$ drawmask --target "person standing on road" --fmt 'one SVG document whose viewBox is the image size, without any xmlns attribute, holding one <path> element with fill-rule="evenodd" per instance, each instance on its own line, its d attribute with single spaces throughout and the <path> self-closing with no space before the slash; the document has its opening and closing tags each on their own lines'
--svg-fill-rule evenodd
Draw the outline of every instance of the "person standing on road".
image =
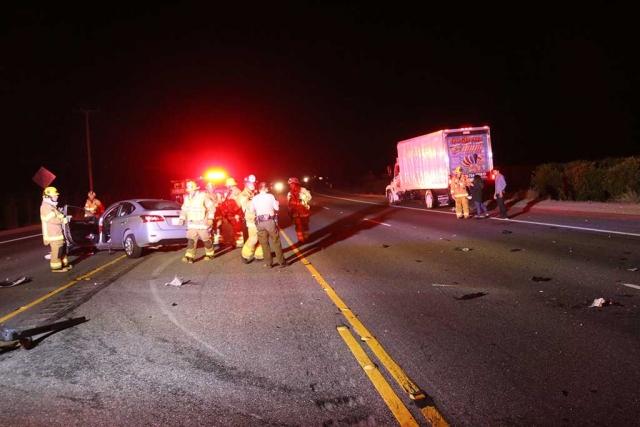
<svg viewBox="0 0 640 427">
<path fill-rule="evenodd" d="M 483 195 L 484 184 L 482 179 L 480 175 L 475 175 L 471 190 L 472 200 L 475 204 L 476 208 L 476 219 L 487 218 L 489 217 L 488 209 L 483 202 L 482 193 Z M 482 214 L 484 211 L 484 217 Z"/>
<path fill-rule="evenodd" d="M 51 250 L 50 259 L 50 265 L 52 272 L 61 273 L 68 271 L 74 267 L 68 263 L 66 242 L 63 231 L 63 226 L 69 222 L 62 212 L 57 208 L 59 193 L 55 187 L 46 187 L 43 192 L 43 201 L 40 210 L 40 214 L 42 225 L 42 232 L 44 245 L 49 245 Z"/>
<path fill-rule="evenodd" d="M 193 181 L 186 182 L 186 192 L 179 219 L 179 225 L 183 226 L 187 220 L 187 250 L 181 261 L 192 264 L 195 260 L 198 238 L 203 241 L 205 248 L 205 255 L 204 260 L 211 260 L 214 256 L 214 248 L 210 232 L 213 222 L 215 207 L 213 200 L 204 192 L 198 192 L 199 186 Z"/>
<path fill-rule="evenodd" d="M 310 207 L 309 202 L 312 198 L 311 194 L 306 188 L 302 187 L 297 177 L 292 177 L 287 181 L 290 186 L 290 190 L 287 196 L 289 216 L 293 219 L 298 240 L 298 243 L 304 243 L 308 241 L 309 237 L 309 225 Z"/>
<path fill-rule="evenodd" d="M 256 215 L 250 211 L 251 202 L 256 193 L 255 183 L 256 179 L 254 175 L 250 175 L 244 179 L 244 190 L 237 196 L 238 204 L 241 206 L 244 213 L 245 224 L 247 228 L 247 238 L 245 241 L 241 251 L 241 258 L 246 265 L 254 259 L 262 260 L 264 257 L 262 246 L 258 244 L 258 235 L 256 223 Z"/>
<path fill-rule="evenodd" d="M 504 192 L 507 184 L 504 176 L 500 173 L 498 169 L 494 169 L 493 172 L 495 182 L 495 186 L 494 199 L 496 200 L 500 210 L 500 219 L 507 220 L 509 219 L 507 213 L 507 211 L 504 200 Z"/>
<path fill-rule="evenodd" d="M 93 216 L 97 218 L 101 216 L 104 211 L 104 205 L 96 197 L 96 193 L 93 191 L 88 191 L 88 198 L 86 201 L 84 208 L 87 211 L 92 214 L 86 216 Z"/>
<path fill-rule="evenodd" d="M 464 218 L 469 218 L 469 203 L 467 187 L 473 186 L 467 176 L 462 173 L 462 168 L 459 166 L 455 168 L 454 174 L 451 179 L 450 190 L 455 202 L 456 215 L 458 219 Z"/>
<path fill-rule="evenodd" d="M 264 267 L 273 268 L 272 259 L 271 247 L 269 243 L 270 238 L 273 243 L 273 247 L 275 251 L 278 267 L 283 268 L 288 265 L 285 261 L 281 244 L 277 221 L 277 214 L 279 210 L 279 203 L 272 194 L 268 193 L 269 185 L 265 182 L 260 182 L 258 187 L 260 193 L 253 197 L 251 202 L 249 211 L 256 215 L 256 222 L 259 244 L 263 248 L 264 260 Z"/>
</svg>

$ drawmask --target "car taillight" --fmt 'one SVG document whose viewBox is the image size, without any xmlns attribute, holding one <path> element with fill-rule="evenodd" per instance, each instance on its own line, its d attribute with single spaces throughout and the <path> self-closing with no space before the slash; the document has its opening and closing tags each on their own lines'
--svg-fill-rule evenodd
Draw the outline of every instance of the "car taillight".
<svg viewBox="0 0 640 427">
<path fill-rule="evenodd" d="M 164 217 L 157 215 L 142 215 L 140 216 L 143 222 L 143 223 L 154 222 L 162 222 L 164 221 Z"/>
</svg>

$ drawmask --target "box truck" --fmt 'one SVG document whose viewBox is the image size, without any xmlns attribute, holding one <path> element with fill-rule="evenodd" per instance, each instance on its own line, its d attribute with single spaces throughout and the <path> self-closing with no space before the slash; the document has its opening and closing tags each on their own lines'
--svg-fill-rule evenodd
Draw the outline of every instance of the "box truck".
<svg viewBox="0 0 640 427">
<path fill-rule="evenodd" d="M 488 126 L 441 130 L 398 142 L 397 147 L 398 154 L 394 168 L 388 171 L 392 181 L 386 188 L 386 194 L 389 204 L 393 205 L 405 200 L 423 200 L 428 209 L 438 206 L 447 206 L 452 203 L 449 187 L 451 177 L 456 167 L 461 167 L 464 174 L 473 180 L 474 175 L 479 175 L 484 179 L 488 179 L 493 168 L 493 156 L 491 146 L 490 130 Z"/>
</svg>

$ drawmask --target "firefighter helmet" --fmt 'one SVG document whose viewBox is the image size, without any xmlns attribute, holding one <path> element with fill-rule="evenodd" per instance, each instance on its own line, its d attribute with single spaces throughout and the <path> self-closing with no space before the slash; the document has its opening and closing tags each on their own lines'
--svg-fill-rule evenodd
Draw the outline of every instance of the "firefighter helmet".
<svg viewBox="0 0 640 427">
<path fill-rule="evenodd" d="M 199 186 L 193 181 L 187 181 L 186 184 L 186 190 L 187 192 L 191 192 L 195 191 L 199 189 Z"/>
<path fill-rule="evenodd" d="M 89 191 L 88 193 L 88 197 L 90 198 L 92 197 L 96 197 L 96 193 L 93 191 Z"/>
<path fill-rule="evenodd" d="M 297 177 L 292 177 L 288 179 L 288 184 L 293 184 L 300 185 L 300 183 Z"/>
<path fill-rule="evenodd" d="M 43 192 L 43 198 L 45 197 L 49 197 L 58 196 L 59 194 L 59 193 L 55 187 L 46 187 Z"/>
<path fill-rule="evenodd" d="M 234 178 L 230 177 L 226 179 L 225 185 L 228 187 L 232 186 L 236 186 L 237 184 Z"/>
<path fill-rule="evenodd" d="M 245 183 L 251 183 L 255 184 L 256 182 L 256 177 L 254 175 L 250 175 L 244 178 Z"/>
</svg>

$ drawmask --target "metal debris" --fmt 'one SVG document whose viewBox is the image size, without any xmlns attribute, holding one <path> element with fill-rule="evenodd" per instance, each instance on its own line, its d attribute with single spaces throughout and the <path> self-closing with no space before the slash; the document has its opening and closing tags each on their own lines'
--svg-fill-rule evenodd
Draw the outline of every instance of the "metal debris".
<svg viewBox="0 0 640 427">
<path fill-rule="evenodd" d="M 13 281 L 8 278 L 4 281 L 0 282 L 0 288 L 7 288 L 30 282 L 32 278 L 24 276 L 20 276 L 20 277 L 14 280 Z"/>
<path fill-rule="evenodd" d="M 547 277 L 537 276 L 533 276 L 532 279 L 532 281 L 537 282 L 548 281 L 552 280 L 551 278 Z"/>
<path fill-rule="evenodd" d="M 487 293 L 483 292 L 476 292 L 478 293 L 467 294 L 460 297 L 453 297 L 457 300 L 468 300 L 478 298 L 487 295 Z"/>
</svg>

